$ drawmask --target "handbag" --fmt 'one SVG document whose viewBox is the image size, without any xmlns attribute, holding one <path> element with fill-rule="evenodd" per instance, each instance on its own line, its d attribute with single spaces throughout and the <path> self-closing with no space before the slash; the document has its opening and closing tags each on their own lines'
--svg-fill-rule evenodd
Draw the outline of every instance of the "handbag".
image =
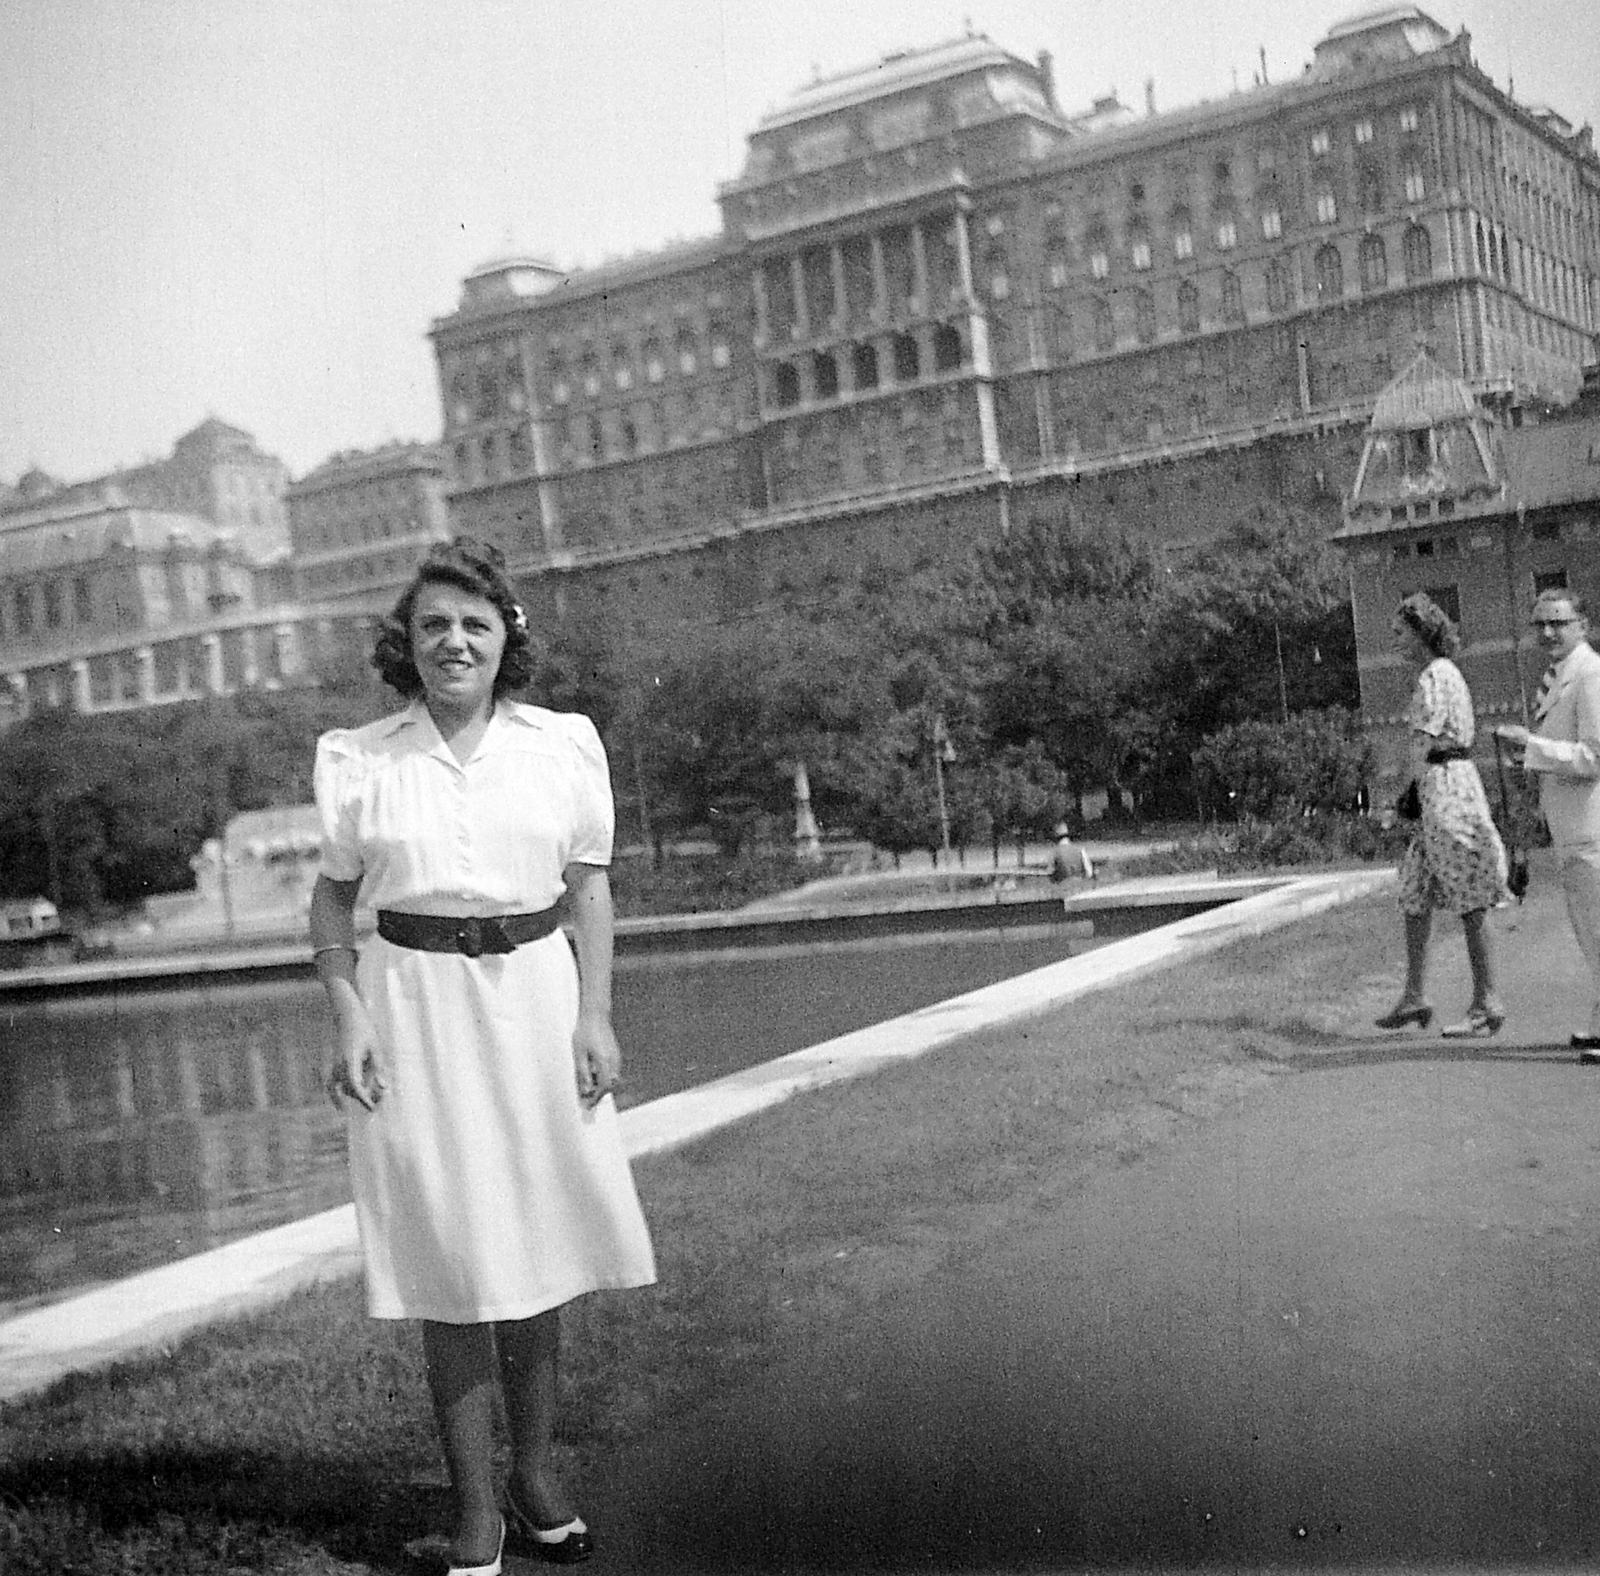
<svg viewBox="0 0 1600 1576">
<path fill-rule="evenodd" d="M 1395 812 L 1400 819 L 1411 821 L 1420 820 L 1422 812 L 1419 789 L 1417 781 L 1414 777 L 1395 804 Z"/>
<path fill-rule="evenodd" d="M 1521 903 L 1530 885 L 1531 873 L 1528 851 L 1510 842 L 1511 820 L 1503 757 L 1501 749 L 1503 740 L 1495 733 L 1495 752 L 1502 820 L 1508 842 L 1508 862 L 1507 887 L 1517 902 Z"/>
</svg>

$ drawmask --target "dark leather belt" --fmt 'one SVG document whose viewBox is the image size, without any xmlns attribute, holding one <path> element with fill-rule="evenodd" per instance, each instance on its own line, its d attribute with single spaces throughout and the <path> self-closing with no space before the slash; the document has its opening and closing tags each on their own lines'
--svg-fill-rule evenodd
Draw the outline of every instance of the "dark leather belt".
<svg viewBox="0 0 1600 1576">
<path fill-rule="evenodd" d="M 1428 749 L 1426 757 L 1427 765 L 1442 764 L 1452 761 L 1470 759 L 1472 754 L 1470 748 L 1441 746 Z"/>
<path fill-rule="evenodd" d="M 557 906 L 542 911 L 490 917 L 450 917 L 381 910 L 377 914 L 379 936 L 393 944 L 416 950 L 460 953 L 469 957 L 510 954 L 520 945 L 549 936 L 559 925 Z"/>
</svg>

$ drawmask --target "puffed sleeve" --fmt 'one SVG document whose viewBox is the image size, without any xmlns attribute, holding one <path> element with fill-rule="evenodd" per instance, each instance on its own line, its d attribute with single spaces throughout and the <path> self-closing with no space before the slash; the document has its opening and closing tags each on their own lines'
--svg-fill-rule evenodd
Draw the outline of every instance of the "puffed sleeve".
<svg viewBox="0 0 1600 1576">
<path fill-rule="evenodd" d="M 357 834 L 358 795 L 360 771 L 360 751 L 347 730 L 334 730 L 323 735 L 318 739 L 314 771 L 314 794 L 322 825 L 321 874 L 335 881 L 358 881 L 364 872 Z"/>
<path fill-rule="evenodd" d="M 592 721 L 582 714 L 568 714 L 567 720 L 573 760 L 575 820 L 572 839 L 567 858 L 569 862 L 608 867 L 611 861 L 614 832 L 614 809 L 610 775 L 605 748 Z"/>
<path fill-rule="evenodd" d="M 1446 706 L 1442 688 L 1442 675 L 1439 664 L 1430 664 L 1419 676 L 1406 716 L 1407 723 L 1412 730 L 1438 737 L 1444 730 L 1446 723 Z"/>
</svg>

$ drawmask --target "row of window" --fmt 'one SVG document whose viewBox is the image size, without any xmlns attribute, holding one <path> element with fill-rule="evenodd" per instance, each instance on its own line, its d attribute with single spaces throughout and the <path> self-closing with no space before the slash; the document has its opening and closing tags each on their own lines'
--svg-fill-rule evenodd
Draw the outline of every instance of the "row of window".
<svg viewBox="0 0 1600 1576">
<path fill-rule="evenodd" d="M 1513 243 L 1502 226 L 1491 223 L 1487 228 L 1481 218 L 1474 221 L 1474 255 L 1479 273 L 1506 283 L 1543 306 L 1591 327 L 1595 321 L 1597 286 L 1594 276 L 1582 277 L 1576 269 L 1518 240 Z"/>
<path fill-rule="evenodd" d="M 778 409 L 790 409 L 806 399 L 817 401 L 838 398 L 844 387 L 842 369 L 848 369 L 849 390 L 860 392 L 874 391 L 884 382 L 879 346 L 865 341 L 836 351 L 826 349 L 813 352 L 805 362 L 778 361 L 767 371 L 767 403 Z M 895 385 L 915 384 L 924 375 L 924 357 L 919 339 L 910 333 L 893 334 L 887 343 L 888 369 Z M 959 370 L 964 362 L 964 346 L 959 330 L 948 324 L 937 326 L 931 337 L 930 370 L 935 376 Z"/>
<path fill-rule="evenodd" d="M 657 333 L 649 333 L 637 346 L 620 335 L 602 344 L 586 339 L 572 352 L 555 337 L 548 346 L 545 377 L 551 401 L 562 405 L 576 398 L 597 399 L 608 386 L 625 392 L 641 384 L 661 385 L 672 371 L 684 378 L 694 377 L 701 367 L 701 344 L 692 326 L 684 323 L 669 346 Z M 518 415 L 527 409 L 528 401 L 521 352 L 516 345 L 505 345 L 500 356 L 486 349 L 473 365 L 457 364 L 447 373 L 447 414 L 454 427 Z M 710 327 L 707 356 L 711 368 L 724 370 L 731 364 L 731 339 L 727 325 L 717 319 Z"/>
<path fill-rule="evenodd" d="M 416 507 L 393 510 L 380 507 L 366 509 L 357 515 L 347 511 L 329 512 L 325 518 L 297 521 L 296 537 L 305 543 L 309 551 L 366 544 L 399 536 L 415 535 L 424 528 Z"/>
<path fill-rule="evenodd" d="M 1339 247 L 1330 244 L 1319 248 L 1312 259 L 1317 304 L 1331 304 L 1343 299 L 1345 292 L 1344 259 Z M 1388 254 L 1382 236 L 1365 235 L 1357 247 L 1358 274 L 1361 290 L 1367 294 L 1389 287 Z M 1292 267 L 1288 260 L 1270 259 L 1262 271 L 1265 306 L 1274 316 L 1291 310 L 1295 303 Z M 1117 342 L 1116 316 L 1110 300 L 1098 296 L 1089 302 L 1087 344 L 1098 353 L 1112 352 Z M 1432 274 L 1431 240 L 1425 228 L 1415 225 L 1404 237 L 1403 251 L 1406 282 L 1415 283 L 1427 280 Z M 1237 327 L 1247 319 L 1241 272 L 1229 269 L 1221 275 L 1218 297 L 1221 321 Z M 1129 296 L 1133 333 L 1141 343 L 1151 343 L 1160 332 L 1155 296 L 1148 290 L 1134 290 Z M 1197 282 L 1186 279 L 1179 282 L 1175 294 L 1175 320 L 1179 333 L 1197 333 L 1202 326 L 1201 297 Z"/>
<path fill-rule="evenodd" d="M 1063 287 L 1071 277 L 1071 250 L 1065 233 L 1059 230 L 1047 232 L 1045 249 L 1046 275 L 1052 287 Z M 1101 281 L 1111 275 L 1114 259 L 1109 233 L 1103 227 L 1091 229 L 1085 239 L 1083 253 L 1091 278 Z M 1138 221 L 1127 231 L 1127 264 L 1136 272 L 1148 271 L 1155 265 L 1155 245 L 1148 227 Z M 1182 262 L 1194 258 L 1196 249 L 1195 230 L 1186 212 L 1174 213 L 1168 238 L 1172 259 Z M 1209 236 L 1218 252 L 1232 251 L 1240 245 L 1240 219 L 1228 212 L 1217 218 Z M 986 249 L 985 262 L 993 293 L 1003 298 L 1009 291 L 1005 249 L 997 244 Z M 1317 224 L 1327 226 L 1339 222 L 1340 202 L 1332 186 L 1314 191 L 1311 210 Z M 1362 210 L 1368 213 L 1381 212 L 1385 204 L 1381 175 L 1374 171 L 1361 187 Z M 1262 239 L 1271 241 L 1283 237 L 1284 211 L 1275 205 L 1262 208 L 1258 220 Z M 1419 204 L 1427 195 L 1426 177 L 1420 167 L 1409 167 L 1404 174 L 1405 201 Z"/>
<path fill-rule="evenodd" d="M 634 401 L 622 409 L 603 412 L 581 411 L 557 416 L 550 428 L 557 461 L 563 468 L 630 458 L 724 435 L 736 425 L 737 414 L 726 394 L 714 399 L 709 390 L 700 398 L 671 396 L 664 401 Z M 489 433 L 477 440 L 459 439 L 452 448 L 453 476 L 456 485 L 476 485 L 533 474 L 535 457 L 531 434 L 524 425 L 502 433 Z"/>
<path fill-rule="evenodd" d="M 68 581 L 52 580 L 15 586 L 9 596 L 0 596 L 0 634 L 21 638 L 42 630 L 62 629 L 67 626 L 69 606 L 74 623 L 80 625 L 92 622 L 94 617 L 94 601 L 89 579 L 79 574 Z"/>
</svg>

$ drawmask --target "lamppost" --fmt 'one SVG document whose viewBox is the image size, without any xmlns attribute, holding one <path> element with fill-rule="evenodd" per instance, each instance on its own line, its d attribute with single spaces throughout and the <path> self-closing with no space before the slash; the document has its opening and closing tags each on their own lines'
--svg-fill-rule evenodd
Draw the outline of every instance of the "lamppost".
<svg viewBox="0 0 1600 1576">
<path fill-rule="evenodd" d="M 941 833 L 941 844 L 947 863 L 951 853 L 950 829 L 943 768 L 946 763 L 953 763 L 957 757 L 942 715 L 935 715 L 932 727 L 932 750 Z"/>
</svg>

